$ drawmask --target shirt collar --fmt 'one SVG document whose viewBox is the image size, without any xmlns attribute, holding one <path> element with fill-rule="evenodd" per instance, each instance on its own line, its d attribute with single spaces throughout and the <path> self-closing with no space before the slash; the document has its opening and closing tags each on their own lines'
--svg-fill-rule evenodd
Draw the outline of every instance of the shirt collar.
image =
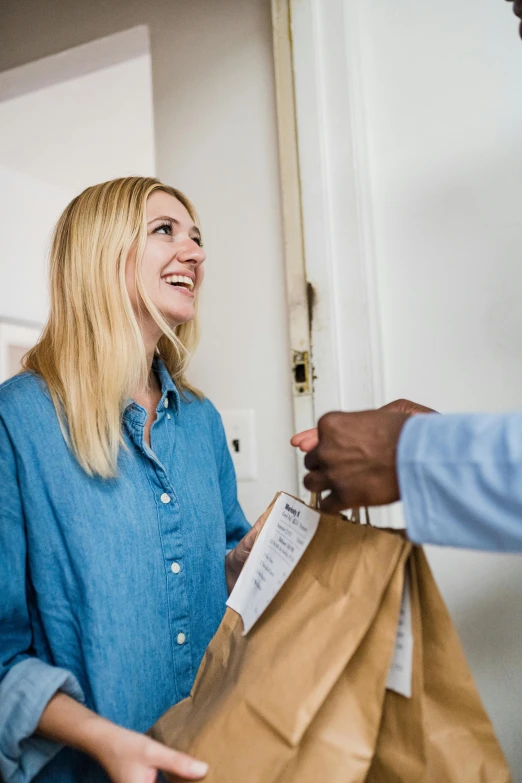
<svg viewBox="0 0 522 783">
<path fill-rule="evenodd" d="M 156 356 L 153 361 L 153 368 L 157 375 L 161 385 L 162 397 L 160 402 L 160 406 L 165 403 L 165 399 L 168 398 L 169 402 L 177 413 L 178 412 L 180 403 L 180 395 L 163 361 L 160 357 Z"/>
<path fill-rule="evenodd" d="M 159 356 L 155 356 L 152 363 L 152 368 L 156 373 L 160 383 L 162 395 L 158 405 L 158 409 L 164 408 L 166 399 L 168 399 L 168 403 L 167 407 L 171 406 L 174 412 L 178 413 L 180 404 L 180 394 L 173 381 L 163 361 Z M 140 414 L 145 412 L 141 407 L 137 405 L 133 399 L 129 398 L 126 402 L 125 407 L 126 413 L 132 415 L 135 410 Z"/>
</svg>

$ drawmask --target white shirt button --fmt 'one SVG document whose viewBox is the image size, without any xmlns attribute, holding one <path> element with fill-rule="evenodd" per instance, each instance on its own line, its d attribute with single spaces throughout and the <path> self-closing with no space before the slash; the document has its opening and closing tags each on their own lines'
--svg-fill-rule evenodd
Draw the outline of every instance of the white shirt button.
<svg viewBox="0 0 522 783">
<path fill-rule="evenodd" d="M 168 396 L 167 398 L 166 396 L 164 403 L 164 407 L 167 408 L 168 408 L 169 404 Z"/>
<path fill-rule="evenodd" d="M 171 420 L 169 419 L 171 418 L 170 414 L 167 414 L 167 419 Z"/>
<path fill-rule="evenodd" d="M 171 499 L 171 498 L 167 493 L 163 493 L 160 498 L 162 503 L 166 504 L 170 503 Z"/>
<path fill-rule="evenodd" d="M 177 562 L 173 562 L 171 565 L 171 570 L 174 574 L 178 574 L 180 572 L 181 568 L 180 564 Z"/>
<path fill-rule="evenodd" d="M 180 646 L 181 645 L 185 642 L 186 638 L 185 634 L 181 632 L 177 635 L 177 642 Z"/>
</svg>

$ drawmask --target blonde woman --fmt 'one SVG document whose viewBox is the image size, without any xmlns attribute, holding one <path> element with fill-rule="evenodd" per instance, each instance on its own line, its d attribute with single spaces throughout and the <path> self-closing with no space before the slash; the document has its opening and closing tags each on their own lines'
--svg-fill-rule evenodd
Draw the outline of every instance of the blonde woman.
<svg viewBox="0 0 522 783">
<path fill-rule="evenodd" d="M 161 769 L 190 780 L 204 776 L 207 765 L 152 741 L 142 733 L 171 705 L 187 696 L 205 649 L 224 613 L 227 590 L 235 581 L 255 537 L 238 504 L 235 477 L 219 415 L 209 401 L 187 383 L 183 369 L 196 337 L 196 307 L 205 258 L 195 210 L 183 194 L 153 179 L 131 177 L 89 188 L 71 202 L 57 224 L 51 251 L 51 314 L 40 341 L 24 360 L 26 371 L 0 386 L 0 778 L 9 783 L 99 781 L 152 783 Z"/>
</svg>

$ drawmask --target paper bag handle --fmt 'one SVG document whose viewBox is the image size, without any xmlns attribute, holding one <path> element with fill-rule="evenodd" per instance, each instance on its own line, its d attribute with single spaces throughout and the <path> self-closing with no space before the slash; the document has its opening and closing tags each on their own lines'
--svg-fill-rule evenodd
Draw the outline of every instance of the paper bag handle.
<svg viewBox="0 0 522 783">
<path fill-rule="evenodd" d="M 311 492 L 310 497 L 309 506 L 315 510 L 320 510 L 321 494 L 322 493 L 315 492 Z"/>
<path fill-rule="evenodd" d="M 309 504 L 311 508 L 320 511 L 321 509 L 321 492 L 311 492 L 310 500 Z M 351 514 L 347 519 L 354 524 L 361 524 L 361 508 L 351 509 Z M 368 507 L 364 507 L 365 522 L 368 526 L 372 526 Z"/>
</svg>

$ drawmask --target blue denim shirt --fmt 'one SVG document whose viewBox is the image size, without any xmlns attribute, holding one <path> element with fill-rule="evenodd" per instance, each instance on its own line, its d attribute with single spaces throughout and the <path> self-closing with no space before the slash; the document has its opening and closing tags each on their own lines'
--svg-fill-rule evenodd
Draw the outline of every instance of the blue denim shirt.
<svg viewBox="0 0 522 783">
<path fill-rule="evenodd" d="M 83 754 L 32 736 L 47 702 L 58 689 L 64 691 L 108 719 L 139 732 L 146 731 L 166 709 L 188 695 L 202 656 L 223 616 L 227 594 L 224 566 L 225 553 L 250 529 L 237 500 L 235 476 L 220 417 L 210 401 L 181 397 L 161 361 L 156 366 L 163 392 L 151 433 L 151 448 L 144 442 L 145 409 L 130 401 L 122 420 L 126 449 L 120 449 L 117 478 L 107 480 L 86 475 L 65 443 L 48 391 L 40 378 L 27 372 L 0 385 L 0 777 L 8 783 L 62 783 L 107 781 L 104 771 Z"/>
</svg>

